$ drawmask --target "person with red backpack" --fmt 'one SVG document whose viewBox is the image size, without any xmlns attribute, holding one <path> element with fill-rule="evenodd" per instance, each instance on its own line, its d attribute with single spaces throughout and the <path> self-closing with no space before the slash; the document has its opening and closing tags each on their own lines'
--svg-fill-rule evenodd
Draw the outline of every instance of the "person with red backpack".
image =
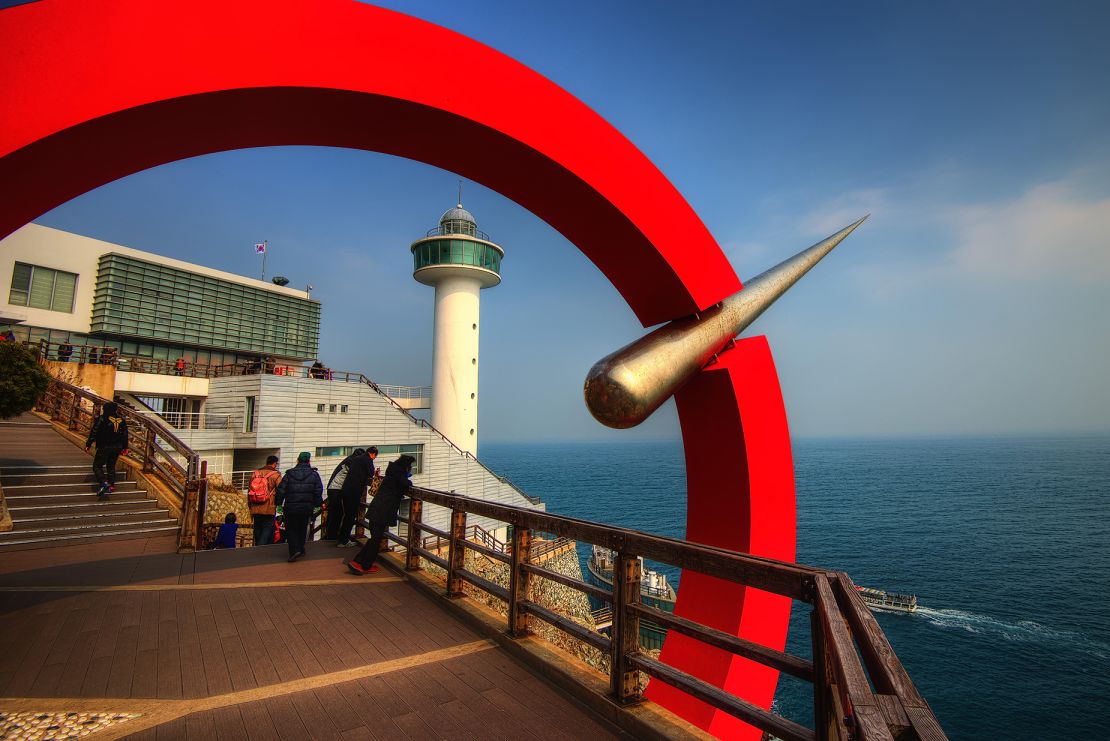
<svg viewBox="0 0 1110 741">
<path fill-rule="evenodd" d="M 276 507 L 275 502 L 275 493 L 282 477 L 277 469 L 279 461 L 278 456 L 270 455 L 266 461 L 266 465 L 254 472 L 248 488 L 248 504 L 253 518 L 253 527 L 254 545 L 265 545 L 274 543 L 274 534 Z"/>
</svg>

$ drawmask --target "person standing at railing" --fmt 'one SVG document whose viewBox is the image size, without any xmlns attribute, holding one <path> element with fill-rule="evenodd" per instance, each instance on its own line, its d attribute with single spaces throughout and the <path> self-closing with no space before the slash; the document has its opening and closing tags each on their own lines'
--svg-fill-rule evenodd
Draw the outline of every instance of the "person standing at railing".
<svg viewBox="0 0 1110 741">
<path fill-rule="evenodd" d="M 73 352 L 73 346 L 67 342 L 61 344 L 58 348 L 57 353 L 59 362 L 68 362 Z"/>
<path fill-rule="evenodd" d="M 403 455 L 388 465 L 384 479 L 366 511 L 371 528 L 368 540 L 360 552 L 345 565 L 354 576 L 377 572 L 380 568 L 373 563 L 377 557 L 386 529 L 397 524 L 397 514 L 402 500 L 411 488 L 412 468 L 416 458 L 409 455 Z"/>
<path fill-rule="evenodd" d="M 352 456 L 346 476 L 339 493 L 339 502 L 341 509 L 341 519 L 337 535 L 337 548 L 355 547 L 360 544 L 351 537 L 353 528 L 358 514 L 358 506 L 365 497 L 367 487 L 374 475 L 374 461 L 379 453 L 375 446 L 369 446 L 362 456 Z"/>
<path fill-rule="evenodd" d="M 178 377 L 184 375 L 186 364 L 184 357 L 179 357 L 175 364 L 175 373 Z"/>
<path fill-rule="evenodd" d="M 337 540 L 342 518 L 341 492 L 350 469 L 350 465 L 357 457 L 364 456 L 366 451 L 362 448 L 356 448 L 353 452 L 341 461 L 334 469 L 327 485 L 327 500 L 324 510 L 324 532 L 321 540 Z"/>
<path fill-rule="evenodd" d="M 269 455 L 263 468 L 255 470 L 248 487 L 248 505 L 252 514 L 253 526 L 253 541 L 255 546 L 272 544 L 274 540 L 274 530 L 276 510 L 275 497 L 276 490 L 281 480 L 281 474 L 276 470 L 280 459 L 276 456 Z"/>
<path fill-rule="evenodd" d="M 93 423 L 84 447 L 87 453 L 95 443 L 96 451 L 92 464 L 94 479 L 98 484 L 97 496 L 100 501 L 107 500 L 114 489 L 116 464 L 119 456 L 127 453 L 129 444 L 127 423 L 123 416 L 118 414 L 118 405 L 114 402 L 106 402 L 103 407 L 102 413 Z"/>
<path fill-rule="evenodd" d="M 293 562 L 305 554 L 309 520 L 314 509 L 322 504 L 323 483 L 317 470 L 311 466 L 311 453 L 302 451 L 298 456 L 296 466 L 286 471 L 276 490 L 275 503 L 283 507 L 286 535 L 289 546 L 289 562 Z"/>
</svg>

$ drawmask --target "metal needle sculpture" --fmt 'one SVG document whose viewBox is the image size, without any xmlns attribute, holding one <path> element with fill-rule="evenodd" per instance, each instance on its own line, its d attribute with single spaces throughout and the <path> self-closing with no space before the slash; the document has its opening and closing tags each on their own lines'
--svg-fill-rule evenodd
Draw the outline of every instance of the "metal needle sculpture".
<svg viewBox="0 0 1110 741">
<path fill-rule="evenodd" d="M 587 406 L 598 421 L 612 428 L 628 428 L 643 422 L 684 383 L 707 364 L 795 283 L 865 220 L 867 216 L 745 283 L 744 288 L 709 309 L 694 316 L 672 321 L 597 362 L 587 374 L 584 390 Z"/>
</svg>

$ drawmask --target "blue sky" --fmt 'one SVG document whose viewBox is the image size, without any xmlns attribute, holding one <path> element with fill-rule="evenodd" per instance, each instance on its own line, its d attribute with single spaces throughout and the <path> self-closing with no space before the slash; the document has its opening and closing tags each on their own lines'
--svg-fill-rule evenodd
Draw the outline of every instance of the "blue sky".
<svg viewBox="0 0 1110 741">
<path fill-rule="evenodd" d="M 748 330 L 770 338 L 795 436 L 1080 432 L 1110 430 L 1110 98 L 1108 94 L 1110 5 L 1092 2 L 857 3 L 431 2 L 381 3 L 469 35 L 527 64 L 576 95 L 610 121 L 660 167 L 699 213 L 744 280 L 867 213 L 873 218 Z M 252 243 L 270 240 L 269 273 L 287 275 L 296 287 L 311 283 L 324 305 L 321 357 L 328 366 L 361 371 L 384 383 L 423 384 L 430 381 L 432 289 L 413 282 L 408 246 L 454 204 L 457 178 L 446 171 L 373 153 L 321 148 L 275 148 L 230 152 L 174 163 L 106 185 L 36 219 L 40 223 L 247 275 L 259 274 Z M 506 251 L 502 286 L 483 292 L 480 431 L 481 440 L 678 438 L 677 418 L 670 404 L 638 430 L 616 433 L 593 422 L 581 402 L 581 383 L 591 363 L 644 332 L 613 288 L 579 252 L 543 222 L 496 193 L 467 182 L 463 202 Z M 444 69 L 444 85 L 466 85 Z"/>
</svg>

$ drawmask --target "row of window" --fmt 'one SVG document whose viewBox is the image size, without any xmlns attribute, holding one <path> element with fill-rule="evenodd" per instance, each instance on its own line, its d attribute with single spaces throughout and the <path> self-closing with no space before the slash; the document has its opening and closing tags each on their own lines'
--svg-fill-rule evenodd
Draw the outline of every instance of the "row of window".
<svg viewBox="0 0 1110 741">
<path fill-rule="evenodd" d="M 23 324 L 15 325 L 0 324 L 0 335 L 10 330 L 19 342 L 37 343 L 43 339 L 52 344 L 50 359 L 56 359 L 56 345 L 63 343 L 68 343 L 74 346 L 111 347 L 117 350 L 120 355 L 175 361 L 178 357 L 184 357 L 188 361 L 218 365 L 251 362 L 257 360 L 258 353 L 242 354 L 217 350 L 184 347 L 154 343 L 101 338 L 73 332 L 28 326 Z M 72 357 L 74 361 L 81 356 L 78 350 Z"/>
<path fill-rule="evenodd" d="M 123 294 L 109 289 L 97 294 L 93 304 L 93 310 L 155 313 L 155 311 L 182 320 L 189 318 L 208 320 L 227 316 L 226 309 L 235 309 L 231 316 L 260 316 L 270 319 L 283 321 L 298 321 L 309 323 L 317 316 L 318 312 L 307 310 L 272 311 L 267 307 L 250 301 L 239 305 L 232 303 L 183 303 L 161 300 L 149 294 Z"/>
<path fill-rule="evenodd" d="M 397 456 L 404 454 L 412 456 L 416 459 L 413 468 L 413 474 L 422 473 L 423 454 L 424 444 L 384 445 L 374 445 L 378 448 L 379 456 L 378 461 L 385 459 L 393 460 Z M 362 445 L 347 445 L 345 446 L 337 446 L 317 447 L 315 453 L 316 458 L 327 457 L 345 457 L 352 454 L 356 448 L 366 448 Z"/>
<path fill-rule="evenodd" d="M 91 327 L 95 332 L 101 332 L 153 337 L 168 337 L 193 344 L 202 344 L 222 346 L 241 346 L 260 347 L 260 352 L 275 345 L 281 345 L 297 348 L 307 343 L 315 346 L 318 341 L 318 333 L 304 333 L 298 329 L 274 328 L 267 331 L 238 331 L 235 326 L 204 327 L 195 323 L 176 324 L 165 318 L 155 321 L 101 317 L 93 320 Z M 225 345 L 224 340 L 230 340 L 235 344 Z"/>
<path fill-rule="evenodd" d="M 171 266 L 148 261 L 136 257 L 112 253 L 101 256 L 101 274 L 132 276 L 143 280 L 155 282 L 160 285 L 183 287 L 201 287 L 210 292 L 215 289 L 226 288 L 243 291 L 249 291 L 272 295 L 278 295 L 267 289 L 235 282 L 226 279 L 194 272 Z"/>
<path fill-rule="evenodd" d="M 412 249 L 414 260 L 414 270 L 433 265 L 453 264 L 478 266 L 499 273 L 503 254 L 495 248 L 485 243 L 468 240 L 450 239 L 432 239 L 416 243 Z"/>
<path fill-rule="evenodd" d="M 15 261 L 8 302 L 10 304 L 69 313 L 73 312 L 75 292 L 78 275 L 67 272 L 19 262 Z"/>
<path fill-rule="evenodd" d="M 338 408 L 338 412 L 342 414 L 347 414 L 349 410 L 349 405 L 345 404 L 340 405 L 334 404 L 317 404 L 316 413 L 324 413 L 326 408 L 328 413 L 333 414 L 337 412 L 337 406 Z"/>
<path fill-rule="evenodd" d="M 113 300 L 134 305 L 141 302 L 170 307 L 179 310 L 197 311 L 212 307 L 213 297 L 221 304 L 245 309 L 250 308 L 285 314 L 298 314 L 308 317 L 318 313 L 318 303 L 292 297 L 278 296 L 257 292 L 262 295 L 249 295 L 239 291 L 177 291 L 158 284 L 138 284 L 110 278 L 98 280 L 96 286 L 97 297 L 109 297 Z"/>
<path fill-rule="evenodd" d="M 132 259 L 109 255 L 102 257 L 97 276 L 97 288 L 105 288 L 110 285 L 127 292 L 156 295 L 161 300 L 207 300 L 215 297 L 229 301 L 248 302 L 252 305 L 267 305 L 286 309 L 298 306 L 313 307 L 318 305 L 309 299 L 282 294 L 262 288 L 202 276 L 182 271 L 165 272 L 172 269 L 151 270 L 148 264 L 138 263 L 141 267 L 125 270 L 118 269 L 113 265 L 118 261 Z"/>
<path fill-rule="evenodd" d="M 119 255 L 106 255 L 101 258 L 92 317 L 93 332 L 131 334 L 178 341 L 186 344 L 215 346 L 260 353 L 275 353 L 297 357 L 315 357 L 318 348 L 320 307 L 317 302 L 204 276 Z"/>
</svg>

